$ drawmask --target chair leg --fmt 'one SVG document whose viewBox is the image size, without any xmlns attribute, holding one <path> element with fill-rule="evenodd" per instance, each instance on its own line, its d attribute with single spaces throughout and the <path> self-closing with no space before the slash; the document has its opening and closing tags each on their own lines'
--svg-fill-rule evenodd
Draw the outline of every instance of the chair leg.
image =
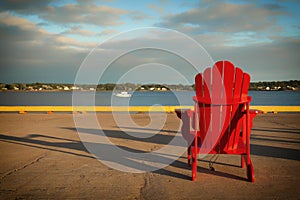
<svg viewBox="0 0 300 200">
<path fill-rule="evenodd" d="M 191 166 L 191 146 L 188 146 L 187 152 L 188 150 L 187 154 L 189 155 L 187 155 L 188 161 L 188 166 Z"/>
<path fill-rule="evenodd" d="M 250 164 L 247 164 L 247 175 L 248 179 L 250 182 L 254 182 L 255 181 L 254 170 L 252 162 L 250 160 Z"/>
<path fill-rule="evenodd" d="M 250 182 L 254 182 L 255 180 L 254 169 L 250 156 L 250 154 L 247 154 L 246 159 L 247 157 L 247 177 Z"/>
<path fill-rule="evenodd" d="M 196 180 L 197 168 L 197 159 L 195 154 L 192 154 L 192 181 L 195 181 Z"/>
<path fill-rule="evenodd" d="M 241 168 L 245 168 L 244 167 L 245 160 L 244 155 L 241 155 Z"/>
</svg>

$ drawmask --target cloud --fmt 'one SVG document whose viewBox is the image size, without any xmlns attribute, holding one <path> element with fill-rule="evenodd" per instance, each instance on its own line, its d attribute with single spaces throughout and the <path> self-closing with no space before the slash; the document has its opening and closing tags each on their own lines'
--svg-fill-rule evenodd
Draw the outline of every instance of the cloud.
<svg viewBox="0 0 300 200">
<path fill-rule="evenodd" d="M 43 1 L 37 0 L 2 0 L 0 3 L 0 9 L 3 10 L 13 10 L 21 12 L 27 13 L 31 11 L 41 9 L 45 7 L 51 2 L 54 0 L 41 0 Z"/>
<path fill-rule="evenodd" d="M 164 7 L 155 5 L 156 4 L 148 4 L 147 6 L 148 8 L 153 10 L 160 14 L 163 14 L 165 11 Z"/>
<path fill-rule="evenodd" d="M 8 26 L 15 26 L 19 27 L 23 30 L 37 29 L 38 30 L 37 26 L 33 23 L 27 20 L 22 18 L 16 17 L 12 15 L 7 12 L 3 12 L 1 13 L 0 14 L 0 23 L 1 23 Z"/>
<path fill-rule="evenodd" d="M 0 9 L 3 11 L 13 11 L 21 14 L 30 15 L 34 14 L 48 22 L 56 23 L 64 25 L 73 24 L 91 24 L 101 26 L 113 26 L 120 25 L 124 23 L 121 19 L 122 16 L 129 13 L 127 10 L 106 6 L 102 5 L 90 4 L 66 4 L 59 6 L 53 6 L 48 3 L 53 1 L 38 1 L 34 0 L 26 1 L 11 1 L 7 0 L 0 3 Z"/>
<path fill-rule="evenodd" d="M 86 25 L 93 25 L 105 27 L 106 26 L 117 26 L 125 24 L 124 18 L 128 17 L 133 20 L 143 20 L 150 17 L 143 12 L 138 10 L 128 10 L 110 6 L 103 5 L 99 5 L 99 2 L 93 0 L 87 1 L 78 1 L 73 3 L 58 5 L 50 4 L 56 1 L 54 0 L 41 1 L 33 0 L 28 1 L 16 0 L 5 0 L 0 3 L 0 11 L 12 11 L 19 14 L 24 15 L 35 15 L 44 21 L 40 23 L 46 24 L 49 23 L 49 24 L 53 23 L 57 25 L 68 26 L 77 26 L 85 24 Z M 85 34 L 90 34 L 88 33 L 82 33 Z"/>
<path fill-rule="evenodd" d="M 106 29 L 97 34 L 97 36 L 111 36 L 115 35 L 119 33 L 120 32 L 112 29 Z"/>
<path fill-rule="evenodd" d="M 130 11 L 128 15 L 131 19 L 136 20 L 143 20 L 147 18 L 148 18 L 150 17 L 142 12 L 138 11 Z"/>
<path fill-rule="evenodd" d="M 94 5 L 67 4 L 58 7 L 48 6 L 46 10 L 40 13 L 38 15 L 47 21 L 49 21 L 61 24 L 71 23 L 76 24 L 90 24 L 102 26 L 111 26 L 120 25 L 125 23 L 121 21 L 121 16 L 129 13 L 125 10 L 106 6 Z"/>
<path fill-rule="evenodd" d="M 61 34 L 65 35 L 65 34 L 69 35 L 68 34 L 74 35 L 89 36 L 93 36 L 97 35 L 97 33 L 89 30 L 82 29 L 81 26 L 73 26 L 68 30 L 61 33 Z"/>
<path fill-rule="evenodd" d="M 209 2 L 205 4 L 203 3 L 197 7 L 184 12 L 178 14 L 174 14 L 166 16 L 162 22 L 158 25 L 166 27 L 177 28 L 186 27 L 184 26 L 191 27 L 194 31 L 203 32 L 234 32 L 257 31 L 270 30 L 273 26 L 278 26 L 274 17 L 278 15 L 283 15 L 287 14 L 278 6 L 274 5 L 269 5 L 262 7 L 252 4 L 236 4 L 225 2 Z"/>
<path fill-rule="evenodd" d="M 0 82 L 28 82 L 35 81 L 58 82 L 72 82 L 81 63 L 90 50 L 95 47 L 97 43 L 85 41 L 93 41 L 98 37 L 103 38 L 121 31 L 125 20 L 131 23 L 135 20 L 142 20 L 150 17 L 140 11 L 127 10 L 114 7 L 89 4 L 70 4 L 58 5 L 44 1 L 19 1 L 0 1 L 0 9 L 9 11 L 0 13 Z M 288 16 L 281 4 L 237 4 L 205 0 L 198 4 L 192 9 L 180 13 L 167 15 L 161 19 L 159 25 L 168 28 L 173 28 L 190 35 L 207 49 L 212 56 L 214 60 L 229 59 L 252 75 L 253 80 L 269 80 L 296 79 L 300 76 L 299 69 L 300 58 L 297 54 L 300 50 L 300 42 L 299 37 L 283 37 L 286 28 L 282 22 L 285 18 L 281 18 L 281 24 L 277 21 L 279 17 Z M 159 52 L 157 54 L 145 51 L 140 53 L 132 53 L 121 59 L 116 63 L 115 68 L 151 62 L 160 62 L 188 71 L 183 67 L 185 63 L 169 55 Z M 110 49 L 104 49 L 108 56 L 113 51 L 122 50 L 122 47 L 133 47 L 141 45 L 145 41 L 132 35 L 129 39 L 110 43 Z M 171 47 L 177 46 L 180 50 L 196 54 L 185 42 L 169 36 L 162 42 L 159 37 L 149 39 L 146 45 L 163 42 Z M 107 81 L 112 80 L 121 70 L 111 70 L 111 76 L 107 76 Z M 51 30 L 60 28 L 64 27 L 63 31 L 57 34 L 51 33 Z M 35 23 L 22 17 L 29 19 L 33 16 L 40 19 Z M 193 78 L 194 72 L 190 70 L 187 75 Z M 97 33 L 95 26 L 90 25 L 96 25 L 101 27 Z M 299 32 L 294 32 L 290 35 L 295 36 Z M 293 31 L 300 27 L 296 24 Z M 40 27 L 46 27 L 48 31 Z"/>
<path fill-rule="evenodd" d="M 59 34 L 52 34 L 41 28 L 34 23 L 26 19 L 18 17 L 12 15 L 7 12 L 2 12 L 0 15 L 0 24 L 2 30 L 0 34 L 4 42 L 13 43 L 18 42 L 22 44 L 37 44 L 48 43 L 48 45 L 58 48 L 59 47 L 70 47 L 75 46 L 82 49 L 89 48 L 96 44 L 94 43 L 81 42 L 77 40 L 69 38 Z M 79 32 L 86 32 L 83 30 L 79 29 Z M 73 28 L 76 30 L 78 28 Z"/>
<path fill-rule="evenodd" d="M 263 7 L 269 10 L 274 11 L 279 11 L 283 9 L 283 7 L 279 5 L 274 3 L 269 3 L 271 4 L 264 4 Z"/>
<path fill-rule="evenodd" d="M 80 26 L 72 26 L 71 28 L 58 34 L 59 36 L 59 38 L 64 38 L 69 41 L 71 41 L 71 38 L 66 37 L 69 35 L 76 35 L 89 38 L 98 39 L 99 39 L 99 37 L 111 36 L 114 35 L 118 33 L 119 32 L 113 29 L 105 29 L 99 32 L 95 32 L 90 30 L 84 29 Z M 84 42 L 78 42 L 76 39 L 75 41 L 79 44 L 78 46 L 94 47 L 93 46 L 96 44 L 92 42 L 90 43 Z"/>
<path fill-rule="evenodd" d="M 77 70 L 84 58 L 92 47 L 96 47 L 96 44 L 77 41 L 77 40 L 56 34 L 52 34 L 40 28 L 35 24 L 27 20 L 12 15 L 6 12 L 0 14 L 0 36 L 1 40 L 0 57 L 0 78 L 1 82 L 29 82 L 33 80 L 51 82 L 51 81 L 58 82 L 73 82 Z"/>
<path fill-rule="evenodd" d="M 300 38 L 286 37 L 278 37 L 271 42 L 251 45 L 239 47 L 217 46 L 209 46 L 207 49 L 212 56 L 214 60 L 219 60 L 226 59 L 230 60 L 238 66 L 242 67 L 246 71 L 250 73 L 253 81 L 262 81 L 285 80 L 298 80 L 300 76 L 300 70 L 299 66 L 300 58 L 297 54 L 300 50 Z"/>
</svg>

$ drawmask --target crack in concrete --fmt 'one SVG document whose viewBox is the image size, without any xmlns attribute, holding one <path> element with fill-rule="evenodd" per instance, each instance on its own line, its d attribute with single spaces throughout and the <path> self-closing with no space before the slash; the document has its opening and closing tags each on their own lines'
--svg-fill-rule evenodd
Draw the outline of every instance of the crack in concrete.
<svg viewBox="0 0 300 200">
<path fill-rule="evenodd" d="M 144 195 L 147 191 L 147 189 L 149 186 L 150 178 L 148 173 L 147 173 L 144 178 L 144 183 L 142 187 L 140 189 L 140 198 L 138 199 L 144 199 Z"/>
<path fill-rule="evenodd" d="M 2 176 L 0 177 L 0 181 L 1 183 L 3 179 L 10 175 L 11 175 L 16 172 L 26 168 L 29 166 L 34 164 L 38 162 L 42 159 L 46 157 L 47 155 L 47 153 L 43 154 L 43 155 L 38 157 L 32 161 L 18 168 L 14 169 L 10 171 L 9 171 Z"/>
</svg>

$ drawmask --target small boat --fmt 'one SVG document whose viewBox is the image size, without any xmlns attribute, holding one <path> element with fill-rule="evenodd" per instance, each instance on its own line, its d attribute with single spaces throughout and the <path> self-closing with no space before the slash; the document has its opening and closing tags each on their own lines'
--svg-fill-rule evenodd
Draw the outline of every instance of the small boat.
<svg viewBox="0 0 300 200">
<path fill-rule="evenodd" d="M 128 97 L 126 98 L 131 97 L 131 94 L 127 93 L 129 92 L 123 91 L 125 92 L 116 93 L 115 96 L 120 97 Z"/>
</svg>

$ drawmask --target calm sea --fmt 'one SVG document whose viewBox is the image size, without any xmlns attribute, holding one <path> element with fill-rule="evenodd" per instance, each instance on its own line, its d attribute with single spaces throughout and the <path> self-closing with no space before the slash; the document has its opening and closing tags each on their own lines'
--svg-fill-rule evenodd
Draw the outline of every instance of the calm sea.
<svg viewBox="0 0 300 200">
<path fill-rule="evenodd" d="M 95 97 L 94 97 L 92 92 L 78 92 L 76 93 L 80 98 L 78 105 L 93 105 L 89 100 L 85 100 L 91 98 L 95 101 L 95 105 L 99 106 L 116 105 L 114 106 L 122 105 L 141 106 L 145 105 L 146 106 L 158 104 L 161 105 L 193 105 L 192 97 L 193 97 L 195 93 L 191 91 L 170 91 L 166 92 L 133 92 L 131 98 L 122 98 L 114 96 L 112 92 L 96 92 Z M 58 106 L 72 105 L 72 92 L 0 92 L 0 106 L 9 106 L 26 105 L 24 106 L 51 105 Z M 251 105 L 300 105 L 300 92 L 286 91 L 250 91 L 249 94 L 252 98 Z"/>
</svg>

